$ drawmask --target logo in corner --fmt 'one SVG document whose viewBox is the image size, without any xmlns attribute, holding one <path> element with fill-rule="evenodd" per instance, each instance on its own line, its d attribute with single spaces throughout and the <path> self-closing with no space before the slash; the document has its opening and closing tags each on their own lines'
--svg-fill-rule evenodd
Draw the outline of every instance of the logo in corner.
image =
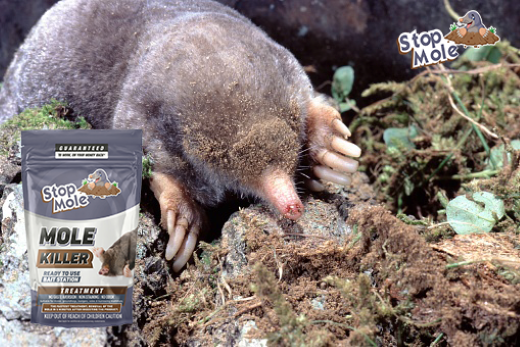
<svg viewBox="0 0 520 347">
<path fill-rule="evenodd" d="M 46 203 L 52 202 L 52 214 L 56 213 L 63 212 L 85 207 L 89 204 L 89 196 L 96 198 L 104 199 L 107 197 L 114 197 L 120 194 L 121 191 L 118 187 L 118 183 L 114 181 L 110 181 L 105 170 L 101 169 L 97 169 L 92 173 L 88 175 L 86 179 L 83 179 L 80 189 L 73 183 L 57 186 L 55 184 L 51 186 L 44 186 L 41 191 L 42 200 Z"/>
<path fill-rule="evenodd" d="M 493 45 L 501 39 L 495 34 L 496 30 L 493 26 L 486 28 L 483 23 L 480 14 L 473 10 L 466 13 L 466 15 L 450 26 L 450 33 L 443 35 L 440 29 L 434 29 L 429 31 L 418 33 L 416 31 L 400 33 L 397 42 L 399 53 L 405 55 L 412 51 L 411 68 L 414 69 L 455 60 L 460 55 L 457 51 L 458 46 L 462 45 L 466 48 L 470 46 L 477 48 L 488 45 Z"/>
</svg>

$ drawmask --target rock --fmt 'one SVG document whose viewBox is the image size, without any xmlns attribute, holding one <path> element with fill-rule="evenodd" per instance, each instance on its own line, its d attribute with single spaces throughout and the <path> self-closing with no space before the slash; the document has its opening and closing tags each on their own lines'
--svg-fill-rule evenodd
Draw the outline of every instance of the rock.
<svg viewBox="0 0 520 347">
<path fill-rule="evenodd" d="M 2 196 L 5 186 L 13 182 L 15 178 L 21 171 L 21 167 L 13 163 L 6 156 L 0 155 L 0 196 Z"/>
<path fill-rule="evenodd" d="M 107 340 L 106 328 L 69 328 L 53 327 L 30 323 L 30 286 L 26 235 L 24 217 L 22 184 L 11 184 L 4 187 L 4 196 L 0 199 L 1 207 L 0 261 L 0 346 L 35 346 L 39 345 L 54 346 L 78 346 L 82 345 L 89 346 L 103 346 Z"/>
<path fill-rule="evenodd" d="M 247 338 L 248 334 L 254 330 L 258 330 L 255 321 L 245 321 L 240 331 L 240 336 L 236 346 L 241 347 L 267 347 L 267 339 L 261 339 Z"/>
<path fill-rule="evenodd" d="M 22 187 L 20 183 L 19 185 L 7 186 L 5 190 L 6 197 L 2 210 L 2 234 L 1 236 L 2 246 L 0 254 L 0 263 L 3 267 L 0 271 L 0 311 L 5 318 L 9 320 L 16 319 L 22 319 L 26 320 L 30 319 L 30 304 L 31 300 L 30 296 L 29 273 L 28 262 L 26 248 L 26 237 L 24 219 L 24 213 L 22 203 Z"/>
<path fill-rule="evenodd" d="M 251 206 L 234 213 L 225 224 L 222 230 L 222 247 L 229 250 L 224 262 L 224 275 L 232 278 L 251 270 L 247 268 L 247 234 L 252 232 L 252 228 L 260 228 L 266 233 L 275 233 L 292 237 L 295 242 L 303 237 L 316 237 L 335 241 L 339 244 L 343 244 L 347 235 L 351 232 L 351 228 L 345 223 L 348 213 L 349 203 L 347 199 L 339 194 L 333 194 L 326 192 L 322 194 L 321 199 L 310 197 L 305 201 L 305 214 L 295 223 L 286 219 L 281 219 L 268 207 L 260 204 Z"/>
</svg>

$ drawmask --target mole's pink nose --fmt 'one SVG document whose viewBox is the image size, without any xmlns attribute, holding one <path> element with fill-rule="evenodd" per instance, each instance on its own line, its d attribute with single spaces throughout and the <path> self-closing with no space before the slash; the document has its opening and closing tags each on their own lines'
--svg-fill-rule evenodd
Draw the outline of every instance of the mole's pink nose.
<svg viewBox="0 0 520 347">
<path fill-rule="evenodd" d="M 92 175 L 89 175 L 90 180 L 92 177 Z"/>
<path fill-rule="evenodd" d="M 463 22 L 463 18 L 459 18 L 459 22 Z"/>
<path fill-rule="evenodd" d="M 267 200 L 285 217 L 292 220 L 297 220 L 302 216 L 304 209 L 303 205 L 297 194 L 293 181 L 289 175 L 280 170 L 267 170 L 261 177 L 260 182 L 261 186 L 260 188 L 263 196 Z"/>
<path fill-rule="evenodd" d="M 301 203 L 287 206 L 286 210 L 284 214 L 285 217 L 292 220 L 296 220 L 300 218 L 301 217 L 304 210 L 304 209 L 303 205 Z"/>
</svg>

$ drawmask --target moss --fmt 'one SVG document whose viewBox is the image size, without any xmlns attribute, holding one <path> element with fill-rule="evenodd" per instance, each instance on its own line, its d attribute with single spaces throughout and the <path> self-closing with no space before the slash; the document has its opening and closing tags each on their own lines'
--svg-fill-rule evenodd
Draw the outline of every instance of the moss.
<svg viewBox="0 0 520 347">
<path fill-rule="evenodd" d="M 142 175 L 143 179 L 147 179 L 151 178 L 152 174 L 152 170 L 154 162 L 153 158 L 150 153 L 148 153 L 142 157 L 142 164 L 143 170 Z"/>
<path fill-rule="evenodd" d="M 20 132 L 24 130 L 34 130 L 43 129 L 47 130 L 62 129 L 90 129 L 91 127 L 83 117 L 72 117 L 72 110 L 64 103 L 53 99 L 50 103 L 39 108 L 27 109 L 18 115 L 8 120 L 0 126 L 0 155 L 8 155 L 8 151 L 20 141 Z"/>
</svg>

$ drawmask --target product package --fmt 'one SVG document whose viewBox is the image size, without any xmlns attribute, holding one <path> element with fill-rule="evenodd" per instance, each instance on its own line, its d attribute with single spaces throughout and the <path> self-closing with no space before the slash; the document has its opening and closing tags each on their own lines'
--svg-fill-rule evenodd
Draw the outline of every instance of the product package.
<svg viewBox="0 0 520 347">
<path fill-rule="evenodd" d="M 132 323 L 132 295 L 142 177 L 142 130 L 43 130 L 22 132 L 22 178 L 31 290 L 31 322 L 46 325 L 68 327 L 92 327 L 118 325 Z"/>
</svg>

